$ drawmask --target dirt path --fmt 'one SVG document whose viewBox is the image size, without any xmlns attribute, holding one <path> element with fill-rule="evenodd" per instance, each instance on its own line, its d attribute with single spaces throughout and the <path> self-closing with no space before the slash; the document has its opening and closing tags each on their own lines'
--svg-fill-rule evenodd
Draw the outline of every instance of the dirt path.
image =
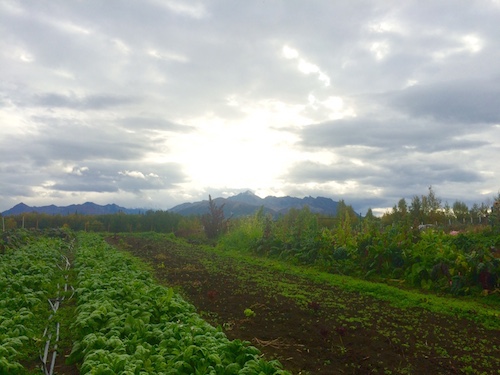
<svg viewBox="0 0 500 375">
<path fill-rule="evenodd" d="M 117 248 L 125 249 L 152 264 L 159 282 L 177 288 L 185 298 L 195 305 L 201 315 L 215 326 L 221 326 L 230 339 L 237 338 L 250 341 L 264 353 L 267 359 L 277 358 L 286 369 L 298 374 L 472 374 L 478 373 L 499 374 L 500 331 L 487 330 L 471 322 L 430 313 L 422 309 L 397 309 L 384 302 L 355 293 L 287 274 L 272 272 L 265 268 L 246 264 L 190 246 L 181 246 L 172 242 L 130 237 L 109 239 Z"/>
</svg>

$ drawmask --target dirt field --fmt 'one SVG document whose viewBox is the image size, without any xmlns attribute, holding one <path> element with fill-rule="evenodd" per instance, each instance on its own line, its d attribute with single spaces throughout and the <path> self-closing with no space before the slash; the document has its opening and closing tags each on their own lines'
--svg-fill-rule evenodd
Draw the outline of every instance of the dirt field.
<svg viewBox="0 0 500 375">
<path fill-rule="evenodd" d="M 248 340 L 262 351 L 267 359 L 278 359 L 286 369 L 297 374 L 500 374 L 500 332 L 486 329 L 470 321 L 432 313 L 419 308 L 398 309 L 385 302 L 323 283 L 258 266 L 252 265 L 187 245 L 179 245 L 169 241 L 126 236 L 109 238 L 109 242 L 121 249 L 128 251 L 152 264 L 159 282 L 175 288 L 194 305 L 205 319 L 216 326 L 221 326 L 229 338 Z"/>
</svg>

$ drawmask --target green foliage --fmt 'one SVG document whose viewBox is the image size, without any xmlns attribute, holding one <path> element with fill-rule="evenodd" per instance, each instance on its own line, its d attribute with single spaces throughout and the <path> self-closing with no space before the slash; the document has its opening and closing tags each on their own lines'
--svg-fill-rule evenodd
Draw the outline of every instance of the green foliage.
<svg viewBox="0 0 500 375">
<path fill-rule="evenodd" d="M 244 251 L 253 250 L 263 254 L 262 248 L 259 248 L 264 237 L 265 228 L 268 223 L 267 219 L 263 214 L 263 210 L 261 209 L 253 216 L 235 219 L 231 221 L 231 229 L 220 239 L 219 244 L 223 249 L 238 250 L 242 250 Z"/>
<path fill-rule="evenodd" d="M 60 238 L 50 238 L 21 230 L 10 232 L 4 236 L 6 245 L 5 253 L 0 256 L 0 374 L 21 374 L 26 372 L 20 362 L 27 358 L 34 358 L 38 354 L 34 342 L 40 335 L 43 329 L 41 324 L 48 319 L 47 299 L 55 289 L 53 279 L 57 279 L 58 267 L 61 257 L 60 249 L 65 246 Z"/>
<path fill-rule="evenodd" d="M 461 201 L 456 200 L 458 201 L 455 201 L 452 207 L 452 210 L 456 220 L 460 223 L 464 223 L 467 218 L 468 220 L 469 216 L 469 209 L 466 203 Z"/>
<path fill-rule="evenodd" d="M 274 221 L 259 214 L 249 218 L 239 219 L 219 241 L 219 248 L 229 250 L 250 251 L 256 254 L 279 258 L 294 264 L 314 265 L 320 269 L 339 274 L 362 277 L 372 280 L 398 280 L 414 287 L 457 295 L 487 293 L 499 288 L 500 271 L 499 267 L 500 257 L 500 236 L 495 226 L 475 225 L 457 235 L 446 234 L 438 225 L 424 231 L 418 228 L 419 223 L 432 219 L 439 223 L 447 217 L 441 207 L 441 201 L 430 187 L 427 195 L 414 197 L 410 205 L 402 198 L 381 220 L 371 215 L 361 220 L 350 206 L 340 201 L 337 216 L 328 221 L 313 213 L 307 207 L 291 210 Z M 475 210 L 480 213 L 483 209 L 476 205 Z M 329 228 L 320 224 L 330 222 Z M 453 207 L 458 210 L 458 204 Z"/>
<path fill-rule="evenodd" d="M 252 309 L 248 308 L 247 307 L 244 311 L 244 315 L 248 318 L 255 317 L 256 315 L 256 314 Z"/>
<path fill-rule="evenodd" d="M 497 233 L 500 233 L 500 193 L 499 193 L 494 202 L 491 208 L 491 211 L 489 217 L 489 223 L 494 231 Z"/>
<path fill-rule="evenodd" d="M 255 368 L 270 374 L 285 374 L 277 362 L 261 362 L 259 351 L 248 343 L 236 340 L 232 342 L 219 330 L 211 326 L 195 313 L 195 308 L 171 290 L 157 285 L 149 273 L 141 269 L 134 259 L 110 247 L 96 236 L 82 233 L 79 237 L 79 247 L 75 264 L 78 274 L 77 295 L 78 299 L 77 316 L 73 325 L 76 340 L 69 361 L 82 363 L 80 374 L 143 374 L 227 374 L 256 373 L 249 370 Z"/>
<path fill-rule="evenodd" d="M 163 233 L 175 232 L 182 218 L 181 215 L 167 211 L 160 210 L 156 211 L 149 210 L 143 214 L 133 215 L 129 215 L 122 213 L 107 215 L 84 215 L 78 214 L 64 215 L 52 215 L 36 213 L 26 213 L 19 215 L 10 216 L 6 221 L 6 228 L 22 228 L 23 222 L 25 228 L 30 229 L 48 230 L 54 228 L 59 228 L 66 227 L 76 231 L 103 232 L 103 231 L 114 232 L 134 232 L 153 231 Z"/>
</svg>

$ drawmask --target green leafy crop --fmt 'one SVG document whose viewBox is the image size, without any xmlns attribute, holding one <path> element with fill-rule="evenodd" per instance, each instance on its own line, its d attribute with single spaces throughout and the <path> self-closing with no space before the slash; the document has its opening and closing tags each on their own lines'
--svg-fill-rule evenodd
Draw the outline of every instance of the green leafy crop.
<svg viewBox="0 0 500 375">
<path fill-rule="evenodd" d="M 229 341 L 224 333 L 208 324 L 195 312 L 195 308 L 184 300 L 170 288 L 158 287 L 149 273 L 141 269 L 135 260 L 109 246 L 97 236 L 81 233 L 75 264 L 78 274 L 78 286 L 76 291 L 78 300 L 77 316 L 73 325 L 76 341 L 69 359 L 72 362 L 82 362 L 80 373 L 85 374 L 229 374 L 287 374 L 276 361 L 263 361 L 258 350 L 247 342 L 237 340 Z"/>
</svg>

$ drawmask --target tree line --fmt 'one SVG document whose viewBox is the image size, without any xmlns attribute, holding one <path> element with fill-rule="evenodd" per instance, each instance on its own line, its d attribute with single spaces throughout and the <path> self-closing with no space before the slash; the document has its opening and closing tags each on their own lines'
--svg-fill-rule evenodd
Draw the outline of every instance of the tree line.
<svg viewBox="0 0 500 375">
<path fill-rule="evenodd" d="M 403 197 L 391 209 L 382 216 L 382 223 L 387 224 L 398 223 L 403 221 L 407 221 L 416 226 L 424 224 L 444 225 L 471 224 L 486 224 L 495 220 L 499 206 L 495 206 L 500 200 L 500 195 L 492 201 L 493 203 L 484 203 L 479 204 L 475 203 L 470 207 L 463 201 L 457 199 L 451 206 L 447 201 L 443 204 L 441 199 L 437 197 L 431 185 L 427 195 L 415 195 L 409 204 Z"/>
<path fill-rule="evenodd" d="M 338 204 L 336 216 L 326 216 L 314 213 L 307 207 L 290 210 L 276 219 L 264 213 L 263 207 L 252 216 L 235 218 L 224 218 L 223 206 L 217 206 L 210 196 L 207 214 L 187 217 L 167 211 L 150 211 L 137 215 L 118 214 L 89 216 L 76 214 L 65 216 L 32 213 L 2 218 L 7 230 L 18 228 L 34 229 L 67 228 L 77 231 L 110 232 L 149 232 L 170 233 L 193 242 L 208 243 L 224 250 L 246 251 L 257 255 L 277 258 L 296 264 L 312 265 L 325 271 L 369 279 L 395 280 L 416 287 L 460 294 L 487 291 L 500 290 L 500 195 L 494 199 L 492 204 L 475 205 L 470 208 L 463 202 L 457 201 L 450 207 L 442 203 L 430 186 L 426 195 L 415 196 L 408 205 L 403 198 L 381 217 L 374 216 L 370 209 L 364 217 L 357 214 L 353 208 L 342 200 Z"/>
<path fill-rule="evenodd" d="M 482 212 L 481 220 L 463 221 L 457 212 L 450 215 L 430 187 L 428 195 L 415 197 L 408 206 L 402 198 L 394 208 L 378 219 L 368 210 L 366 217 L 357 216 L 352 207 L 340 201 L 336 217 L 326 217 L 313 213 L 306 207 L 302 209 L 293 209 L 276 220 L 264 215 L 262 210 L 252 217 L 233 220 L 225 233 L 219 235 L 217 244 L 221 249 L 248 252 L 263 256 L 281 259 L 294 264 L 310 265 L 327 272 L 347 275 L 370 280 L 384 280 L 419 288 L 458 295 L 483 293 L 496 296 L 500 293 L 500 196 L 495 199 L 493 204 Z"/>
</svg>

